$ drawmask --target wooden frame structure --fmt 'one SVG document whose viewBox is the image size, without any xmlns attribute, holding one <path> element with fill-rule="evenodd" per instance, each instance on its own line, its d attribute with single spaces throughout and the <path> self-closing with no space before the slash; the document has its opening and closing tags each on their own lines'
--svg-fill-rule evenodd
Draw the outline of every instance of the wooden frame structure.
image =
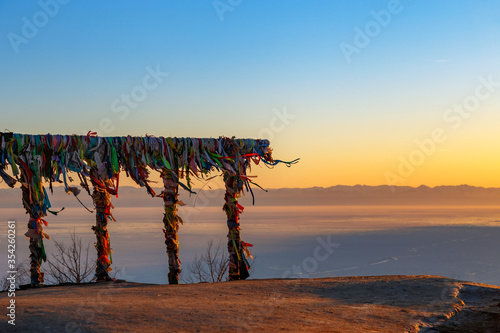
<svg viewBox="0 0 500 333">
<path fill-rule="evenodd" d="M 246 173 L 251 164 L 262 162 L 270 167 L 282 162 L 288 166 L 298 161 L 287 162 L 273 160 L 269 140 L 219 138 L 131 137 L 99 137 L 89 132 L 87 136 L 69 135 L 35 135 L 12 133 L 0 133 L 0 176 L 12 188 L 17 181 L 21 183 L 23 204 L 29 216 L 27 236 L 30 240 L 31 284 L 37 286 L 43 283 L 43 275 L 40 271 L 41 264 L 46 258 L 43 240 L 49 238 L 42 228 L 48 224 L 43 218 L 49 213 L 57 213 L 50 210 L 51 204 L 44 184 L 48 184 L 51 191 L 53 183 L 63 183 L 67 193 L 79 191 L 68 185 L 69 172 L 77 173 L 82 185 L 92 197 L 96 211 L 96 225 L 92 227 L 96 237 L 97 262 L 95 280 L 110 280 L 111 251 L 106 223 L 113 218 L 111 211 L 111 195 L 118 195 L 120 174 L 122 170 L 141 187 L 145 187 L 150 195 L 163 197 L 165 211 L 163 221 L 169 267 L 168 280 L 170 284 L 178 284 L 180 271 L 178 228 L 182 220 L 177 214 L 178 191 L 179 186 L 192 193 L 190 177 L 203 178 L 213 171 L 223 172 L 226 188 L 224 210 L 227 216 L 228 230 L 229 280 L 245 279 L 249 276 L 246 243 L 241 241 L 239 218 L 242 209 L 237 200 L 244 188 L 251 191 L 251 182 Z M 164 190 L 157 196 L 147 181 L 151 169 L 160 172 L 164 183 Z M 90 194 L 89 182 L 93 185 L 94 189 Z M 6 172 L 8 165 L 11 169 L 11 174 Z"/>
</svg>

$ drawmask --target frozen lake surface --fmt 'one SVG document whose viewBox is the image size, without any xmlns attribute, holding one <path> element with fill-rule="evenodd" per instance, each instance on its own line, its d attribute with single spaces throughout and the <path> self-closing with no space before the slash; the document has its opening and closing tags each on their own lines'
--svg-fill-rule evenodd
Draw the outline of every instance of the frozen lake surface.
<svg viewBox="0 0 500 333">
<path fill-rule="evenodd" d="M 308 277 L 326 277 L 359 275 L 420 274 L 439 275 L 457 279 L 500 285 L 500 209 L 496 207 L 427 207 L 405 206 L 272 206 L 247 206 L 241 217 L 241 234 L 243 240 L 254 245 L 251 251 L 255 259 L 251 272 L 251 278 Z M 113 269 L 120 271 L 116 277 L 138 282 L 167 283 L 167 260 L 162 229 L 162 207 L 121 207 L 117 201 L 113 214 L 118 222 L 110 222 L 108 227 L 113 251 Z M 218 207 L 202 207 L 198 208 L 180 207 L 179 214 L 186 223 L 180 227 L 180 258 L 184 267 L 204 251 L 209 240 L 225 245 L 227 231 L 224 212 Z M 90 242 L 93 256 L 94 233 L 90 229 L 94 222 L 94 215 L 81 208 L 69 207 L 57 216 L 47 216 L 49 226 L 45 228 L 46 233 L 59 242 L 68 242 L 70 232 L 74 230 L 86 243 Z M 17 258 L 28 258 L 28 241 L 23 235 L 26 230 L 27 216 L 21 208 L 1 208 L 1 249 L 0 267 L 6 270 L 7 245 L 6 238 L 7 220 L 15 220 L 17 224 Z M 48 255 L 54 250 L 53 240 L 46 240 L 45 244 Z"/>
</svg>

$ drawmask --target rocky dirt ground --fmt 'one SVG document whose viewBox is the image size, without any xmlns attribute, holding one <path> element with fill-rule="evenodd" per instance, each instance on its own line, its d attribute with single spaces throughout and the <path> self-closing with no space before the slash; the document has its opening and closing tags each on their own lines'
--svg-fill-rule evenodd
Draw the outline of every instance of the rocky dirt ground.
<svg viewBox="0 0 500 333">
<path fill-rule="evenodd" d="M 204 332 L 500 332 L 500 287 L 467 282 L 434 276 L 377 276 L 312 279 L 284 279 L 254 280 L 208 284 L 176 285 L 152 285 L 127 282 L 111 282 L 80 285 L 45 287 L 37 289 L 20 290 L 16 292 L 16 327 L 8 324 L 6 315 L 0 323 L 0 332 Z M 3 309 L 9 304 L 8 294 L 0 293 L 0 302 Z"/>
</svg>

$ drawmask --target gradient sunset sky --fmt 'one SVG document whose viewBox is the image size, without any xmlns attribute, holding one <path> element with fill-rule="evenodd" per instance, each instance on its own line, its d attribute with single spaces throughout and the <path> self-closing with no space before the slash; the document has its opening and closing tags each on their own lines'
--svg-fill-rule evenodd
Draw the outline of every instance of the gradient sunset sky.
<svg viewBox="0 0 500 333">
<path fill-rule="evenodd" d="M 268 188 L 346 185 L 453 185 L 500 186 L 500 2 L 486 1 L 323 1 L 305 0 L 283 1 L 258 0 L 162 1 L 41 1 L 0 1 L 0 74 L 1 128 L 20 133 L 84 134 L 91 130 L 107 136 L 139 135 L 206 137 L 232 136 L 271 139 L 275 159 L 290 160 L 300 157 L 300 163 L 289 169 L 282 165 L 271 171 L 258 167 L 252 169 L 260 184 Z"/>
</svg>

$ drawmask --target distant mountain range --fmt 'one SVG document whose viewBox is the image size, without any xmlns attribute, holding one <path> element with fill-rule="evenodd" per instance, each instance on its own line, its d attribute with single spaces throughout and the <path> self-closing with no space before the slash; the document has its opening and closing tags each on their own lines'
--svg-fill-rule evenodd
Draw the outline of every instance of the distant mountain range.
<svg viewBox="0 0 500 333">
<path fill-rule="evenodd" d="M 370 186 L 360 185 L 350 186 L 339 185 L 331 187 L 293 188 L 269 189 L 267 193 L 259 189 L 253 189 L 256 205 L 263 206 L 359 205 L 418 205 L 453 206 L 495 206 L 500 205 L 500 188 L 485 188 L 466 185 L 454 186 L 438 186 L 434 187 L 422 186 L 417 187 L 401 186 L 390 187 L 386 185 L 378 186 Z M 144 188 L 137 188 L 125 186 L 119 189 L 119 198 L 112 201 L 119 206 L 132 206 L 149 207 L 161 205 L 161 199 L 150 197 Z M 220 189 L 212 190 L 197 190 L 196 196 L 180 189 L 180 199 L 190 206 L 222 206 L 224 202 L 224 190 Z M 14 189 L 0 189 L 0 208 L 7 208 L 22 207 L 20 188 Z M 80 205 L 73 195 L 67 195 L 61 187 L 56 187 L 50 199 L 54 207 L 75 207 Z M 243 206 L 252 205 L 252 196 L 248 191 L 240 200 Z M 79 197 L 83 202 L 91 208 L 92 200 L 83 190 Z M 155 188 L 156 194 L 161 193 L 161 188 Z"/>
<path fill-rule="evenodd" d="M 299 205 L 302 203 L 308 205 L 440 205 L 444 206 L 463 205 L 500 205 L 500 188 L 490 188 L 476 187 L 467 185 L 453 186 L 442 186 L 430 187 L 423 185 L 418 187 L 402 186 L 396 186 L 392 187 L 387 185 L 375 186 L 356 185 L 352 186 L 339 185 L 326 188 L 317 187 L 302 189 L 277 189 L 269 193 L 259 194 L 259 198 L 263 199 L 268 195 L 273 204 L 283 204 Z"/>
</svg>

